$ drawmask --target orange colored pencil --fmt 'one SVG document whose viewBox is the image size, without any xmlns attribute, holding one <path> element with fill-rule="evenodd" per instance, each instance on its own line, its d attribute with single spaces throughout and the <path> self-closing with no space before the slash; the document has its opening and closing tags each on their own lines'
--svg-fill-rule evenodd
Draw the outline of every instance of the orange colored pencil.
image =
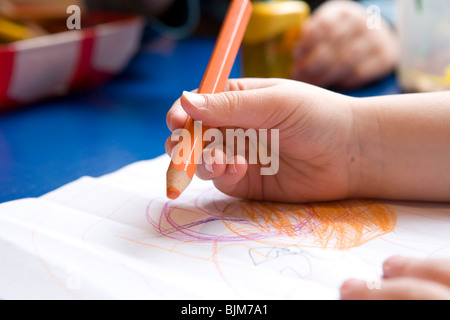
<svg viewBox="0 0 450 320">
<path fill-rule="evenodd" d="M 250 0 L 233 0 L 229 8 L 220 32 L 207 68 L 198 91 L 201 94 L 209 94 L 218 93 L 223 91 L 231 71 L 243 39 L 252 10 L 252 6 Z M 203 133 L 208 128 L 203 128 L 200 133 L 194 130 L 194 120 L 188 116 L 185 128 L 190 134 L 191 152 L 181 155 L 177 155 L 177 161 L 172 160 L 167 173 L 167 197 L 171 199 L 177 199 L 191 182 L 201 157 L 201 152 L 204 148 Z"/>
</svg>

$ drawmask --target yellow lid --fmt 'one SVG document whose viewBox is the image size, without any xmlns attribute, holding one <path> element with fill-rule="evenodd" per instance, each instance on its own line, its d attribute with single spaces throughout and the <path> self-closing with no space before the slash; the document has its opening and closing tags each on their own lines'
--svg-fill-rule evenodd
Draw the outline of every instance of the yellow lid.
<svg viewBox="0 0 450 320">
<path fill-rule="evenodd" d="M 0 17 L 0 38 L 6 41 L 14 41 L 26 39 L 32 36 L 32 35 L 26 27 L 14 22 L 5 19 Z"/>
<path fill-rule="evenodd" d="M 272 38 L 288 29 L 292 27 L 299 26 L 306 20 L 310 13 L 310 7 L 306 2 L 300 1 L 271 1 L 267 2 L 257 2 L 253 4 L 253 12 L 244 37 L 244 43 L 257 43 Z"/>
</svg>

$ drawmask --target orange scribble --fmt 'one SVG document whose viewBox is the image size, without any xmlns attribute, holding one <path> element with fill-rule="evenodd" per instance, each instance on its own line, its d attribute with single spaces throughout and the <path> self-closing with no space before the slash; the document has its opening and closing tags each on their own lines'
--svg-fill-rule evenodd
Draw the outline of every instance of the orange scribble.
<svg viewBox="0 0 450 320">
<path fill-rule="evenodd" d="M 257 241 L 273 245 L 287 245 L 306 246 L 344 250 L 360 246 L 369 241 L 393 231 L 396 225 L 397 218 L 395 213 L 389 206 L 372 201 L 347 201 L 309 204 L 305 205 L 282 204 L 262 202 L 240 201 L 228 205 L 223 212 L 227 215 L 236 218 L 223 220 L 223 222 L 231 232 L 244 238 L 255 241 L 253 234 L 258 233 L 269 235 L 269 237 L 257 239 Z"/>
</svg>

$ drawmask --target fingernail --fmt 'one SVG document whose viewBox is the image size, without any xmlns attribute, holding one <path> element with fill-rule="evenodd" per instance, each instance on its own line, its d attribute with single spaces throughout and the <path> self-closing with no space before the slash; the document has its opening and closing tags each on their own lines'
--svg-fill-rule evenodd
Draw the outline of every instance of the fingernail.
<svg viewBox="0 0 450 320">
<path fill-rule="evenodd" d="M 183 95 L 192 105 L 198 109 L 205 109 L 206 101 L 206 100 L 202 95 L 190 92 L 185 91 L 184 90 Z"/>
</svg>

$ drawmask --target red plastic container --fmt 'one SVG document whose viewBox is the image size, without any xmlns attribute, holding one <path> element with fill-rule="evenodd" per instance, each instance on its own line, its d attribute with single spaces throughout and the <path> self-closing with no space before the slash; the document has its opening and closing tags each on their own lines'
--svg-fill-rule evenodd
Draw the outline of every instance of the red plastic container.
<svg viewBox="0 0 450 320">
<path fill-rule="evenodd" d="M 31 39 L 24 40 L 0 46 L 0 111 L 29 104 L 40 100 L 63 95 L 71 91 L 82 88 L 88 88 L 101 85 L 124 69 L 139 48 L 144 24 L 143 19 L 139 16 L 105 13 L 93 13 L 83 19 L 83 27 L 79 30 L 69 30 Z"/>
</svg>

